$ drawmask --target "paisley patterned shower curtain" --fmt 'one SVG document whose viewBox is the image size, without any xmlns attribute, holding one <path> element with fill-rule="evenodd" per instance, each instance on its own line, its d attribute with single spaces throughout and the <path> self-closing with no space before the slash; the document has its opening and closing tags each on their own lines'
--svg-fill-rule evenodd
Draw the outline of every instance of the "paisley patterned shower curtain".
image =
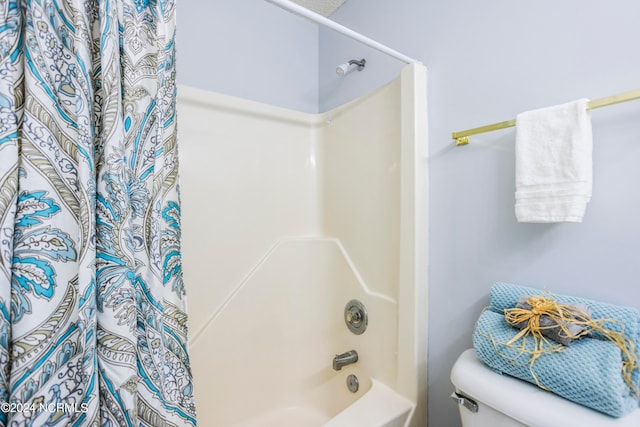
<svg viewBox="0 0 640 427">
<path fill-rule="evenodd" d="M 192 382 L 186 345 L 187 321 L 180 249 L 180 207 L 178 198 L 175 99 L 175 0 L 0 0 L 0 426 L 188 426 L 196 424 Z"/>
</svg>

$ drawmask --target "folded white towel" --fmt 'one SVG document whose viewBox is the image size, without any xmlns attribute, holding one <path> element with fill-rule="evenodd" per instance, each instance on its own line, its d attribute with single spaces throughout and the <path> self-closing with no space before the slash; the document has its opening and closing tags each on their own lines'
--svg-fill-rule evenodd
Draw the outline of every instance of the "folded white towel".
<svg viewBox="0 0 640 427">
<path fill-rule="evenodd" d="M 592 193 L 592 134 L 590 113 L 587 109 L 588 98 L 568 103 L 522 113 L 516 116 L 516 215 L 519 222 L 581 222 Z"/>
</svg>

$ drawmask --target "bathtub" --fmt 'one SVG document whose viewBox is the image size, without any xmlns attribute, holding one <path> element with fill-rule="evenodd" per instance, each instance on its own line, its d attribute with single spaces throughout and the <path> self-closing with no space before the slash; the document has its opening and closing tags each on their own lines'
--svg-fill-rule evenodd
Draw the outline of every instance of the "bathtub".
<svg viewBox="0 0 640 427">
<path fill-rule="evenodd" d="M 372 386 L 366 393 L 355 402 L 336 415 L 320 411 L 312 405 L 316 402 L 310 402 L 306 405 L 299 406 L 278 408 L 253 418 L 239 425 L 239 427 L 298 427 L 302 426 L 309 427 L 355 427 L 359 426 L 376 427 L 403 427 L 407 425 L 415 405 L 411 402 L 380 382 L 372 379 Z"/>
<path fill-rule="evenodd" d="M 325 113 L 309 114 L 182 86 L 178 94 L 183 262 L 189 317 L 189 345 L 199 425 L 207 427 L 318 426 L 417 426 L 426 424 L 426 275 L 427 209 L 425 68 L 413 63 L 404 68 L 399 78 L 369 94 Z M 368 330 L 359 336 L 349 331 L 344 320 L 344 307 L 351 299 L 361 300 L 369 314 Z M 337 371 L 332 368 L 334 355 L 356 349 L 360 360 Z M 345 384 L 349 375 L 356 375 L 360 388 L 352 393 Z"/>
</svg>

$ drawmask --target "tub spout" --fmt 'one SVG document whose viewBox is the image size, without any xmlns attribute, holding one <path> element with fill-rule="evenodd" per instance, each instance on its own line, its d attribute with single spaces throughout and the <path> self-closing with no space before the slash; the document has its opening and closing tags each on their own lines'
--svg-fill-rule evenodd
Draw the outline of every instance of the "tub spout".
<svg viewBox="0 0 640 427">
<path fill-rule="evenodd" d="M 337 371 L 341 370 L 345 366 L 358 362 L 358 354 L 354 349 L 345 353 L 341 354 L 335 356 L 333 360 L 333 369 Z"/>
</svg>

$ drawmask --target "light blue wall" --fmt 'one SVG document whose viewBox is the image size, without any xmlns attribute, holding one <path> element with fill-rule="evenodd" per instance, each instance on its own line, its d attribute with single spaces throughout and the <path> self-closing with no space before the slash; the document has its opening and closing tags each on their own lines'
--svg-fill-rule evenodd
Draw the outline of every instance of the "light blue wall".
<svg viewBox="0 0 640 427">
<path fill-rule="evenodd" d="M 429 402 L 429 427 L 459 427 L 456 405 L 450 399 L 449 371 L 457 355 L 470 346 L 473 325 L 483 307 L 488 304 L 488 291 L 493 281 L 508 281 L 640 308 L 640 166 L 640 102 L 632 102 L 593 111 L 594 147 L 594 177 L 593 196 L 582 224 L 517 224 L 514 214 L 514 129 L 475 136 L 467 147 L 453 147 L 450 132 L 514 118 L 519 112 L 585 97 L 596 98 L 640 88 L 640 57 L 638 51 L 640 4 L 634 0 L 604 2 L 593 0 L 539 0 L 534 2 L 455 0 L 446 1 L 404 0 L 385 1 L 349 0 L 331 18 L 425 63 L 428 68 L 430 175 Z M 389 75 L 390 67 L 378 69 L 372 66 L 360 75 L 361 83 L 370 78 L 372 88 Z M 321 31 L 321 58 L 330 56 L 336 47 L 325 40 Z"/>
<path fill-rule="evenodd" d="M 539 0 L 534 2 L 455 0 L 446 1 L 406 0 L 350 0 L 331 17 L 337 21 L 423 62 L 429 69 L 428 85 L 430 156 L 429 427 L 459 427 L 457 408 L 450 399 L 449 371 L 456 356 L 471 345 L 471 331 L 480 311 L 488 302 L 488 290 L 494 281 L 503 280 L 640 308 L 640 188 L 640 101 L 594 110 L 594 194 L 583 224 L 517 224 L 514 214 L 514 129 L 475 136 L 469 146 L 456 148 L 450 139 L 450 132 L 513 118 L 520 112 L 585 97 L 597 98 L 640 87 L 640 58 L 638 52 L 640 4 L 634 0 L 604 2 L 597 0 Z M 323 110 L 374 89 L 396 76 L 402 64 L 371 52 L 259 0 L 215 0 L 211 2 L 181 2 L 178 14 L 178 79 L 180 83 L 305 111 Z M 338 80 L 333 73 L 338 63 L 365 55 L 369 63 L 365 70 Z"/>
<path fill-rule="evenodd" d="M 204 1 L 189 0 L 180 2 L 177 15 L 177 81 L 181 84 L 306 112 L 317 112 L 318 104 L 318 26 L 271 5 L 263 0 L 220 0 Z"/>
<path fill-rule="evenodd" d="M 325 111 L 370 92 L 396 78 L 405 63 L 398 60 L 325 27 L 320 27 L 319 95 L 320 111 Z M 417 46 L 413 49 L 402 42 L 402 33 L 410 30 L 410 26 L 393 28 L 391 22 L 386 20 L 385 15 L 378 15 L 378 11 L 383 6 L 390 9 L 396 5 L 399 14 L 404 9 L 409 14 L 420 13 L 419 9 L 426 10 L 425 4 L 416 5 L 406 8 L 399 2 L 361 2 L 349 0 L 330 17 L 330 18 L 365 36 L 373 39 L 412 58 L 425 62 L 420 56 L 422 49 Z M 367 64 L 361 72 L 354 72 L 342 78 L 337 77 L 335 67 L 352 59 L 358 59 L 366 58 Z M 383 3 L 389 3 L 386 7 Z"/>
</svg>

